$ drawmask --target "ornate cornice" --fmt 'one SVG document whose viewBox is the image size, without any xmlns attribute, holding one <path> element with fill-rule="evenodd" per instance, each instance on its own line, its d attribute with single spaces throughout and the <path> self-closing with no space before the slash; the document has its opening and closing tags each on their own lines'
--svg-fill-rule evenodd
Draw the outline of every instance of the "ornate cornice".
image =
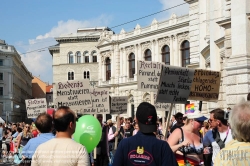
<svg viewBox="0 0 250 166">
<path fill-rule="evenodd" d="M 98 36 L 94 37 L 96 36 L 83 37 L 79 37 L 79 36 L 77 37 L 65 37 L 55 38 L 56 41 L 60 43 L 71 43 L 86 42 L 98 42 L 98 41 L 100 37 Z"/>
</svg>

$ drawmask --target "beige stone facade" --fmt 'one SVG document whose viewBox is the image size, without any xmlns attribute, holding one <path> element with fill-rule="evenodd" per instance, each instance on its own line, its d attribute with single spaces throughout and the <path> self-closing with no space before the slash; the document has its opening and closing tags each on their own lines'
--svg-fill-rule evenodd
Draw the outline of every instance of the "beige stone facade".
<svg viewBox="0 0 250 166">
<path fill-rule="evenodd" d="M 5 43 L 5 41 L 1 40 L 0 41 L 0 97 L 0 103 L 3 104 L 2 118 L 11 122 L 17 122 L 24 121 L 27 116 L 25 104 L 25 99 L 29 99 L 32 98 L 32 86 L 31 82 L 33 78 L 31 74 L 27 69 L 22 61 L 20 56 L 17 52 L 14 47 Z"/>
<path fill-rule="evenodd" d="M 53 57 L 53 84 L 60 82 L 66 81 L 72 79 L 74 80 L 89 79 L 93 87 L 98 84 L 98 76 L 99 68 L 98 64 L 99 60 L 99 52 L 97 48 L 98 41 L 100 37 L 100 33 L 106 28 L 104 27 L 97 28 L 90 28 L 78 29 L 76 33 L 68 35 L 62 35 L 59 37 L 55 38 L 58 43 L 58 45 L 49 48 L 50 53 Z M 55 101 L 56 98 L 56 94 L 54 90 L 53 97 Z M 69 74 L 73 73 L 73 79 L 71 75 L 69 79 Z"/>
</svg>

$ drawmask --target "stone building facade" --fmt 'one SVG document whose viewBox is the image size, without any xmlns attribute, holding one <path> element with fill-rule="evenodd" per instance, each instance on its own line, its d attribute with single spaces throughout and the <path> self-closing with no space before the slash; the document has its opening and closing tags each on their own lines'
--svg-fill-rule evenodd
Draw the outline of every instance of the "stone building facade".
<svg viewBox="0 0 250 166">
<path fill-rule="evenodd" d="M 134 113 L 131 109 L 136 108 L 140 102 L 146 101 L 154 103 L 153 94 L 149 92 L 143 92 L 137 91 L 137 72 L 136 74 L 137 62 L 134 67 L 130 67 L 131 60 L 135 62 L 138 60 L 147 60 L 151 61 L 164 62 L 163 56 L 167 55 L 169 59 L 167 63 L 171 65 L 192 68 L 198 68 L 217 71 L 220 71 L 222 75 L 221 80 L 220 93 L 218 102 L 203 102 L 202 108 L 202 112 L 206 114 L 213 109 L 219 107 L 224 109 L 228 107 L 232 107 L 238 102 L 244 99 L 250 90 L 248 82 L 249 74 L 249 61 L 248 63 L 250 48 L 250 25 L 249 21 L 250 15 L 250 4 L 245 0 L 238 1 L 236 0 L 183 0 L 189 4 L 189 14 L 184 16 L 178 17 L 172 14 L 169 20 L 158 22 L 154 19 L 151 25 L 143 28 L 138 25 L 130 33 L 123 30 L 118 34 L 109 36 L 108 38 L 101 38 L 98 47 L 102 61 L 99 64 L 99 87 L 110 87 L 112 95 L 124 95 L 129 97 L 128 117 Z M 185 108 L 184 105 L 176 105 L 174 110 L 184 112 Z M 194 104 L 197 110 L 199 101 L 189 101 Z M 148 58 L 148 49 L 150 52 L 150 58 Z M 188 58 L 184 56 L 188 51 Z M 185 47 L 185 41 L 188 47 Z"/>
<path fill-rule="evenodd" d="M 189 4 L 189 14 L 182 16 L 177 16 L 174 14 L 167 20 L 160 22 L 153 20 L 150 26 L 144 27 L 136 25 L 133 31 L 127 32 L 122 29 L 119 34 L 113 34 L 112 31 L 103 29 L 96 38 L 94 43 L 85 47 L 96 49 L 98 63 L 95 63 L 94 71 L 95 75 L 94 79 L 98 81 L 98 87 L 109 87 L 112 96 L 116 95 L 129 97 L 128 116 L 132 116 L 139 103 L 143 101 L 154 103 L 153 94 L 149 92 L 142 92 L 137 90 L 137 75 L 136 71 L 137 65 L 137 60 L 144 60 L 162 62 L 172 65 L 198 69 L 197 68 L 217 71 L 221 71 L 221 78 L 220 93 L 218 102 L 203 102 L 202 108 L 202 112 L 206 114 L 213 109 L 219 107 L 224 109 L 228 107 L 232 107 L 238 102 L 245 99 L 250 90 L 249 81 L 250 29 L 250 3 L 246 0 L 182 0 Z M 76 72 L 75 78 L 82 78 L 82 72 L 92 67 L 78 64 L 69 64 L 68 55 L 71 50 L 74 56 L 76 51 L 84 52 L 86 50 L 78 40 L 72 35 L 63 37 L 56 38 L 60 45 L 50 48 L 53 58 L 53 70 L 54 82 L 67 80 L 67 71 Z M 179 111 L 184 112 L 185 105 L 175 105 L 175 112 Z M 199 101 L 191 101 L 197 109 Z"/>
<path fill-rule="evenodd" d="M 31 73 L 27 69 L 22 61 L 20 56 L 17 52 L 14 46 L 6 44 L 4 40 L 0 40 L 0 103 L 3 104 L 2 118 L 6 120 L 6 119 L 10 122 L 17 122 L 24 121 L 27 117 L 25 102 L 25 99 L 29 99 L 32 98 L 32 81 L 33 77 Z"/>
<path fill-rule="evenodd" d="M 49 48 L 50 53 L 53 57 L 53 85 L 58 82 L 63 82 L 68 80 L 72 80 L 89 79 L 92 87 L 95 87 L 98 83 L 98 75 L 99 69 L 98 63 L 100 60 L 98 56 L 99 52 L 96 47 L 101 34 L 104 29 L 107 29 L 107 32 L 112 34 L 114 33 L 105 27 L 99 27 L 95 28 L 91 28 L 77 29 L 77 33 L 73 33 L 68 35 L 62 35 L 54 39 L 59 43 L 57 45 Z M 53 101 L 55 101 L 57 96 L 54 89 L 53 94 Z"/>
</svg>

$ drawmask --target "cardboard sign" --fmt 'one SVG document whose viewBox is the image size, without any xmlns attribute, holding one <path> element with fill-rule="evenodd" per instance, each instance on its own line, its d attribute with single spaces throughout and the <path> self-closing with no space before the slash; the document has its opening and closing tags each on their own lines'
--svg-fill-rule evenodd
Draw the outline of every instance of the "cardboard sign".
<svg viewBox="0 0 250 166">
<path fill-rule="evenodd" d="M 81 110 L 81 114 L 108 114 L 110 113 L 109 96 L 109 88 L 94 88 L 96 89 L 91 89 L 90 92 L 93 106 L 91 108 L 85 107 Z"/>
<path fill-rule="evenodd" d="M 38 115 L 47 111 L 47 103 L 45 98 L 40 98 L 42 99 L 29 99 L 25 100 L 26 107 L 27 113 L 27 118 L 37 118 Z"/>
<path fill-rule="evenodd" d="M 162 66 L 160 81 L 159 82 L 159 88 L 157 94 L 156 102 L 167 103 L 174 103 L 185 104 L 189 96 L 191 86 L 194 75 L 194 69 L 191 69 L 180 67 L 165 65 Z"/>
<path fill-rule="evenodd" d="M 155 104 L 154 105 L 157 111 L 169 111 L 170 105 L 169 103 L 160 103 L 156 102 L 156 98 L 157 94 L 154 94 L 154 102 Z"/>
<path fill-rule="evenodd" d="M 194 113 L 195 109 L 194 108 L 194 104 L 188 104 L 187 106 L 186 104 L 186 109 L 185 114 L 192 113 Z"/>
<path fill-rule="evenodd" d="M 217 101 L 219 96 L 219 92 L 221 76 L 220 72 L 207 70 L 197 69 L 195 69 L 194 77 L 192 83 L 190 94 L 188 99 L 191 100 L 210 101 Z"/>
<path fill-rule="evenodd" d="M 122 114 L 127 113 L 127 111 L 128 97 L 126 96 L 114 96 L 116 97 L 111 97 L 111 114 Z"/>
<path fill-rule="evenodd" d="M 159 83 L 159 81 L 161 73 L 161 67 L 163 63 L 159 62 L 143 61 L 138 61 L 137 64 L 137 80 L 138 90 L 141 91 L 146 91 L 157 92 Z"/>
<path fill-rule="evenodd" d="M 90 93 L 90 89 L 89 80 L 83 79 L 85 80 L 73 80 L 65 82 L 60 82 L 56 84 L 56 94 L 57 92 L 56 104 L 58 107 L 63 106 L 67 106 L 71 109 L 77 113 L 81 113 L 84 107 L 92 107 L 92 102 Z"/>
</svg>

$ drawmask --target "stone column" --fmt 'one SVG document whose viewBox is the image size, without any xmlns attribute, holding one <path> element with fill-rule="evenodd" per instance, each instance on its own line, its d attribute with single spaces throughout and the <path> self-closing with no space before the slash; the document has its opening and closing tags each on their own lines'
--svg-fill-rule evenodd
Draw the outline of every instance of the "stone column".
<svg viewBox="0 0 250 166">
<path fill-rule="evenodd" d="M 116 71 L 115 69 L 116 72 L 115 73 L 116 83 L 119 84 L 120 70 L 120 53 L 119 46 L 117 43 L 115 46 L 114 53 L 115 51 L 116 65 Z"/>
<path fill-rule="evenodd" d="M 248 0 L 241 0 L 240 2 L 236 0 L 231 0 L 231 32 L 232 54 L 228 60 L 225 68 L 227 77 L 227 84 L 226 88 L 227 94 L 227 104 L 231 107 L 239 102 L 244 98 L 245 99 L 250 90 L 249 81 L 249 75 L 250 71 L 249 67 L 250 49 L 250 33 L 249 29 L 250 29 L 249 19 L 246 13 L 250 13 L 250 4 Z"/>
</svg>

